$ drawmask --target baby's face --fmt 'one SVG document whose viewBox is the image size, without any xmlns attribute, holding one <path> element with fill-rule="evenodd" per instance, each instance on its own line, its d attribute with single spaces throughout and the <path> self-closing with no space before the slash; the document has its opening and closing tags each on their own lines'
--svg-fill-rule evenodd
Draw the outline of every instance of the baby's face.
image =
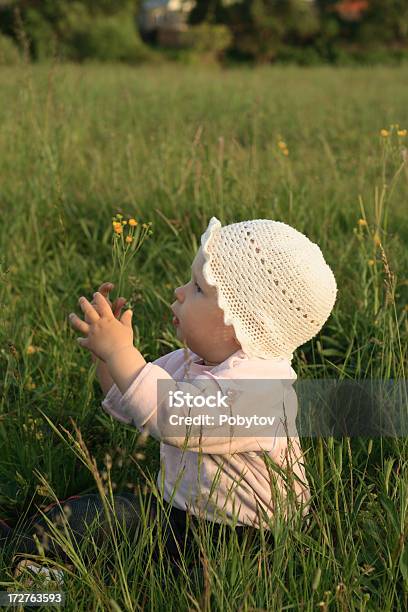
<svg viewBox="0 0 408 612">
<path fill-rule="evenodd" d="M 218 307 L 216 296 L 216 288 L 208 285 L 203 277 L 202 270 L 205 259 L 200 246 L 192 265 L 191 279 L 188 283 L 175 289 L 176 302 L 171 307 L 178 320 L 176 327 L 177 337 L 182 341 L 195 353 L 201 356 L 207 365 L 217 365 L 241 348 L 235 337 L 232 325 L 226 326 L 223 321 L 223 310 Z"/>
</svg>

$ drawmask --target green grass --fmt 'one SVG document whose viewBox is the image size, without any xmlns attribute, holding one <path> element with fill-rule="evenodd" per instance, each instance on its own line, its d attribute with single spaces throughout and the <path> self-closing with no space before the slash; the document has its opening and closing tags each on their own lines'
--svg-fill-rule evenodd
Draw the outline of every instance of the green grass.
<svg viewBox="0 0 408 612">
<path fill-rule="evenodd" d="M 158 444 L 154 439 L 142 444 L 138 432 L 111 419 L 100 409 L 102 394 L 92 374 L 90 355 L 79 347 L 66 319 L 81 295 L 89 296 L 103 281 L 112 280 L 111 217 L 117 212 L 153 223 L 154 233 L 136 259 L 123 293 L 134 302 L 135 343 L 148 361 L 179 347 L 168 315 L 174 288 L 188 280 L 190 264 L 212 214 L 224 224 L 251 218 L 271 218 L 289 223 L 318 243 L 335 274 L 340 292 L 332 315 L 317 337 L 296 351 L 292 365 L 300 378 L 406 378 L 407 348 L 407 237 L 408 165 L 403 166 L 401 148 L 408 137 L 381 138 L 378 131 L 393 124 L 408 128 L 408 67 L 338 69 L 285 67 L 229 70 L 170 67 L 78 66 L 44 65 L 0 70 L 0 238 L 1 242 L 0 413 L 0 515 L 14 524 L 21 514 L 76 493 L 94 491 L 99 477 L 76 445 L 75 423 L 98 466 L 103 487 L 110 483 L 114 492 L 142 487 L 141 470 L 154 480 L 159 467 Z M 150 547 L 149 531 L 135 551 L 125 540 L 117 542 L 108 566 L 102 552 L 94 564 L 87 564 L 72 551 L 73 570 L 66 579 L 67 610 L 135 610 L 171 608 L 199 610 L 402 610 L 407 608 L 408 550 L 405 540 L 408 532 L 407 445 L 404 439 L 330 439 L 302 439 L 312 496 L 312 521 L 308 527 L 288 529 L 277 521 L 275 551 L 262 544 L 244 556 L 237 547 L 215 551 L 203 543 L 201 571 L 185 573 L 177 582 L 167 578 L 165 565 L 141 562 L 141 553 Z M 9 554 L 0 552 L 0 589 L 17 586 L 8 570 Z M 287 143 L 290 156 L 284 157 L 277 144 L 279 137 Z M 368 226 L 357 225 L 365 217 Z"/>
</svg>

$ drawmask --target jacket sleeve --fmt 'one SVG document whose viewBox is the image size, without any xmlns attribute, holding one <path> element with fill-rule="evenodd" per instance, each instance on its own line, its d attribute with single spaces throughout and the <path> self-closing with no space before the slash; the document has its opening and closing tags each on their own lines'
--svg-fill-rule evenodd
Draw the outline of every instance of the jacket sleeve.
<svg viewBox="0 0 408 612">
<path fill-rule="evenodd" d="M 254 409 L 249 411 L 265 414 L 273 412 L 272 408 L 279 408 L 282 403 L 282 386 L 278 380 L 274 381 L 274 397 L 271 397 L 271 390 L 262 389 L 262 385 L 251 386 L 250 395 L 241 391 L 238 379 L 228 379 L 206 372 L 191 381 L 177 381 L 164 369 L 165 363 L 156 361 L 155 363 L 147 363 L 122 397 L 114 387 L 110 390 L 102 405 L 114 417 L 129 424 L 133 423 L 138 429 L 167 444 L 192 451 L 219 454 L 229 454 L 240 452 L 271 450 L 275 447 L 279 425 L 278 421 L 273 431 L 269 426 L 266 436 L 259 427 L 256 436 L 250 434 L 251 428 L 246 432 L 241 428 L 238 436 L 237 429 L 220 423 L 220 416 L 233 417 L 241 413 L 243 404 L 248 415 L 248 402 Z M 215 408 L 195 407 L 194 397 L 217 396 L 218 391 L 229 398 Z M 204 413 L 213 417 L 213 423 L 184 424 L 184 417 L 198 417 Z M 190 405 L 171 405 L 170 399 L 178 390 L 185 399 L 190 393 Z M 170 427 L 170 416 L 177 425 Z"/>
</svg>

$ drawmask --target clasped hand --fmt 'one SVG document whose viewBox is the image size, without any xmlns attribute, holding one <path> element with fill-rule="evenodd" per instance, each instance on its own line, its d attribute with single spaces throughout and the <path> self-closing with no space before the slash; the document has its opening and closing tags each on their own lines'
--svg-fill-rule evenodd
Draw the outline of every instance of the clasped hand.
<svg viewBox="0 0 408 612">
<path fill-rule="evenodd" d="M 84 321 L 74 313 L 70 313 L 69 320 L 71 327 L 84 334 L 87 337 L 78 337 L 77 340 L 80 345 L 91 351 L 98 357 L 104 361 L 108 361 L 112 355 L 121 350 L 133 346 L 132 311 L 127 309 L 119 320 L 115 317 L 109 304 L 100 292 L 94 293 L 94 306 L 84 297 L 79 298 L 79 304 L 88 322 Z"/>
</svg>

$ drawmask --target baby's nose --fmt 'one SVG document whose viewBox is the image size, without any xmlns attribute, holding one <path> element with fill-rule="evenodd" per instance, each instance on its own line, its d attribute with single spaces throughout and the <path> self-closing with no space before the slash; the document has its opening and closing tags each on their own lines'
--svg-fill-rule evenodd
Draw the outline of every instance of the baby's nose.
<svg viewBox="0 0 408 612">
<path fill-rule="evenodd" d="M 174 290 L 174 294 L 177 300 L 181 301 L 182 297 L 182 292 L 180 287 L 179 287 Z"/>
</svg>

